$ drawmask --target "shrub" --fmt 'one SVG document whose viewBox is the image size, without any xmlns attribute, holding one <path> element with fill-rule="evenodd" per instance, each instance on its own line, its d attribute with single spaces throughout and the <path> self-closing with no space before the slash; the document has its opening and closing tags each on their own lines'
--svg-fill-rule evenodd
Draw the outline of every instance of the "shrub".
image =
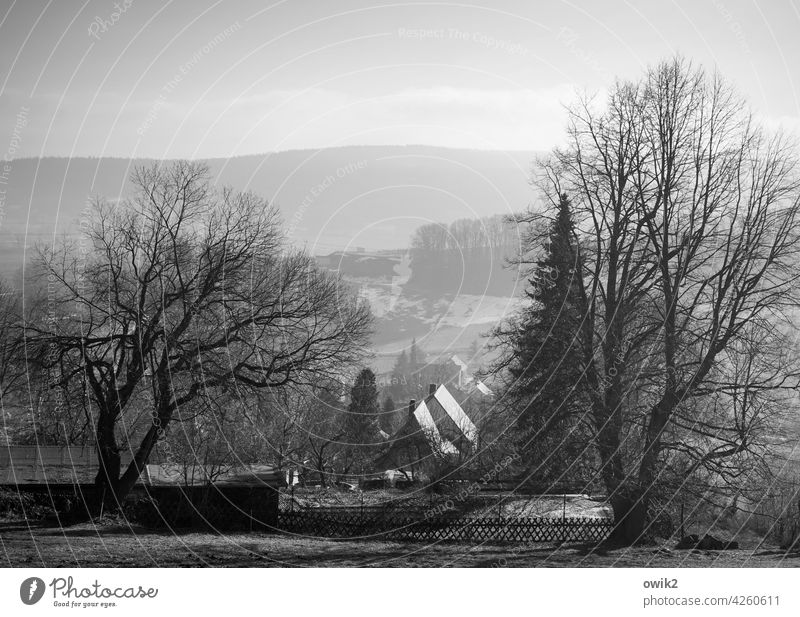
<svg viewBox="0 0 800 617">
<path fill-rule="evenodd" d="M 38 495 L 22 491 L 0 487 L 0 518 L 17 520 L 22 519 L 31 520 L 42 519 L 54 512 L 48 498 L 48 504 L 44 504 L 41 499 L 42 495 Z M 49 496 L 43 495 L 46 499 Z"/>
</svg>

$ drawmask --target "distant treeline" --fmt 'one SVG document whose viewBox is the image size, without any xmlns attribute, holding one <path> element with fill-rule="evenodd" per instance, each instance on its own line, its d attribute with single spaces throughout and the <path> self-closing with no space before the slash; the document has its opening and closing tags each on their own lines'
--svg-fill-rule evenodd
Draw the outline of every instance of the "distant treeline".
<svg viewBox="0 0 800 617">
<path fill-rule="evenodd" d="M 508 267 L 507 258 L 516 254 L 520 242 L 517 226 L 502 215 L 475 219 L 459 219 L 449 225 L 436 223 L 426 224 L 417 228 L 411 239 L 412 275 L 406 288 L 419 291 L 436 290 L 447 293 L 507 296 L 513 293 L 518 276 L 515 268 Z"/>
</svg>

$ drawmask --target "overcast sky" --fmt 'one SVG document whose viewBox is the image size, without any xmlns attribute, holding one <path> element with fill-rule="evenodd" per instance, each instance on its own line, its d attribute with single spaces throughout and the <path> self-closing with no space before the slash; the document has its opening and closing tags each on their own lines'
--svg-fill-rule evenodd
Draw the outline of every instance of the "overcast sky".
<svg viewBox="0 0 800 617">
<path fill-rule="evenodd" d="M 21 0 L 0 3 L 0 151 L 9 143 L 14 156 L 67 155 L 177 157 L 221 157 L 291 149 L 356 144 L 426 144 L 470 148 L 544 150 L 557 143 L 564 130 L 561 104 L 569 101 L 578 87 L 602 91 L 616 76 L 635 77 L 647 65 L 677 52 L 727 75 L 768 122 L 800 128 L 800 7 L 797 2 L 738 0 L 685 1 L 487 2 L 378 2 L 290 0 L 266 5 L 263 1 L 245 2 L 115 0 L 90 2 Z"/>
</svg>

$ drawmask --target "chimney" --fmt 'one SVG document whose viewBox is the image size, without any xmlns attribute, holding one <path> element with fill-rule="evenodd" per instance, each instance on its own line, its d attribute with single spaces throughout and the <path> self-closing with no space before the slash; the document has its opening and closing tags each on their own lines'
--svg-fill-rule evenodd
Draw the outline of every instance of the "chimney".
<svg viewBox="0 0 800 617">
<path fill-rule="evenodd" d="M 416 406 L 416 402 L 415 399 L 410 399 L 408 408 L 409 416 L 413 414 L 415 410 Z"/>
<path fill-rule="evenodd" d="M 429 384 L 429 395 L 431 396 L 435 394 L 437 388 L 436 384 L 432 384 Z"/>
</svg>

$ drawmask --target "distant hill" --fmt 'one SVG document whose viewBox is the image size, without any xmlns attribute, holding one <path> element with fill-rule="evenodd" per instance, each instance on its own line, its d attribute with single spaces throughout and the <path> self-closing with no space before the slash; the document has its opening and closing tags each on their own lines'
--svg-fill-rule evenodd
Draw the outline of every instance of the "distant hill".
<svg viewBox="0 0 800 617">
<path fill-rule="evenodd" d="M 537 153 L 465 150 L 418 146 L 356 146 L 206 160 L 217 183 L 254 191 L 279 205 L 289 239 L 318 256 L 322 265 L 342 272 L 369 300 L 377 317 L 374 341 L 377 368 L 391 364 L 399 351 L 416 337 L 420 346 L 431 354 L 465 353 L 486 332 L 515 304 L 516 274 L 505 269 L 503 250 L 484 254 L 467 250 L 445 256 L 414 254 L 409 250 L 411 234 L 425 223 L 445 223 L 521 211 L 529 205 L 534 195 L 529 183 L 530 167 Z M 0 274 L 16 275 L 36 244 L 51 243 L 55 234 L 76 233 L 92 213 L 85 208 L 96 194 L 116 202 L 130 193 L 128 178 L 133 167 L 153 161 L 110 158 L 44 158 L 13 160 L 0 209 Z"/>
<path fill-rule="evenodd" d="M 289 238 L 298 245 L 305 245 L 313 254 L 326 254 L 334 250 L 405 248 L 414 229 L 426 222 L 448 223 L 456 219 L 508 213 L 524 209 L 533 199 L 528 173 L 537 153 L 466 150 L 419 146 L 355 146 L 206 160 L 217 183 L 240 189 L 249 189 L 275 202 L 280 207 Z M 128 179 L 132 167 L 152 161 L 109 158 L 44 158 L 13 160 L 0 211 L 0 268 L 7 273 L 19 269 L 24 249 L 36 243 L 51 241 L 54 233 L 75 231 L 88 214 L 86 207 L 92 196 L 99 195 L 117 201 L 129 192 Z"/>
<path fill-rule="evenodd" d="M 456 353 L 475 370 L 487 363 L 491 355 L 488 350 L 485 335 L 506 316 L 518 307 L 521 289 L 515 272 L 505 267 L 501 260 L 487 261 L 477 268 L 477 258 L 464 258 L 462 267 L 451 267 L 450 271 L 434 268 L 432 259 L 424 261 L 411 259 L 411 250 L 375 252 L 337 252 L 317 257 L 317 262 L 324 267 L 342 274 L 370 304 L 376 319 L 372 345 L 376 355 L 369 365 L 380 374 L 388 372 L 403 349 L 407 350 L 414 339 L 429 359 L 448 358 Z M 425 270 L 421 276 L 417 271 L 421 268 Z"/>
</svg>

